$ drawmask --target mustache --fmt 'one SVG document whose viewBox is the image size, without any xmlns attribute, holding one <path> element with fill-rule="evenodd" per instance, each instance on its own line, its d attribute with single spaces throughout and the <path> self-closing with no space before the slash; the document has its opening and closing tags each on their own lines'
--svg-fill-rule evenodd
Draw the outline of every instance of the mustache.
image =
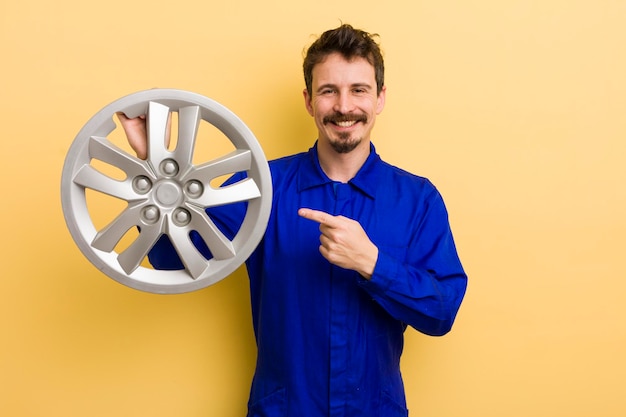
<svg viewBox="0 0 626 417">
<path fill-rule="evenodd" d="M 344 122 L 350 122 L 352 121 L 357 122 L 361 122 L 366 123 L 368 119 L 366 114 L 344 114 L 340 112 L 337 112 L 330 115 L 325 116 L 322 120 L 324 124 L 332 123 L 334 124 Z"/>
</svg>

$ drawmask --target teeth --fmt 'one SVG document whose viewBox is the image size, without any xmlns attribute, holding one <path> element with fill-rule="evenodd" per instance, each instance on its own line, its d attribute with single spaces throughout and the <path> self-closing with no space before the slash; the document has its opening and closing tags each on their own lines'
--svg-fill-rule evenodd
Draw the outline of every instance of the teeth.
<svg viewBox="0 0 626 417">
<path fill-rule="evenodd" d="M 337 122 L 336 124 L 341 127 L 350 127 L 356 123 L 355 121 L 344 121 L 342 122 Z"/>
</svg>

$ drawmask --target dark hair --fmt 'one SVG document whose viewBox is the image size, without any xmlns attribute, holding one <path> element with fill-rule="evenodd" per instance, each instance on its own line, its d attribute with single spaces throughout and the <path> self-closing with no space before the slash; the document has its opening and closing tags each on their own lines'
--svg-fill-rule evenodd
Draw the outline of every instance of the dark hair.
<svg viewBox="0 0 626 417">
<path fill-rule="evenodd" d="M 304 59 L 303 68 L 305 84 L 310 97 L 312 94 L 312 74 L 314 66 L 322 62 L 329 55 L 333 53 L 339 53 L 348 60 L 358 57 L 364 58 L 374 67 L 377 86 L 377 94 L 380 94 L 384 85 L 384 63 L 381 50 L 374 38 L 379 36 L 376 34 L 370 34 L 362 30 L 356 29 L 348 24 L 343 24 L 339 27 L 325 32 L 308 48 Z"/>
</svg>

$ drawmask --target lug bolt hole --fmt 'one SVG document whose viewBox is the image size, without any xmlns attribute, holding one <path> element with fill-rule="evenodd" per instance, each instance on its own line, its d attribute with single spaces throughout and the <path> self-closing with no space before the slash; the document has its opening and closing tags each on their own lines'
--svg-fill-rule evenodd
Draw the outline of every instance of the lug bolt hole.
<svg viewBox="0 0 626 417">
<path fill-rule="evenodd" d="M 153 224 L 157 222 L 159 220 L 160 216 L 160 212 L 158 208 L 155 206 L 151 205 L 143 208 L 141 212 L 141 216 L 142 220 L 148 224 Z"/>
<path fill-rule="evenodd" d="M 183 208 L 177 208 L 173 213 L 172 217 L 173 221 L 177 226 L 181 227 L 185 226 L 189 224 L 191 220 L 191 213 L 187 210 Z"/>
<path fill-rule="evenodd" d="M 161 162 L 160 166 L 160 170 L 163 175 L 167 177 L 172 177 L 178 174 L 179 170 L 179 167 L 176 161 L 172 159 L 166 159 Z"/>
<path fill-rule="evenodd" d="M 152 188 L 152 183 L 151 181 L 148 177 L 141 175 L 134 178 L 132 184 L 133 188 L 137 193 L 141 194 L 145 194 L 149 192 Z"/>
<path fill-rule="evenodd" d="M 202 183 L 196 180 L 191 180 L 185 184 L 184 189 L 187 195 L 192 198 L 196 198 L 200 197 L 203 193 L 204 189 Z"/>
</svg>

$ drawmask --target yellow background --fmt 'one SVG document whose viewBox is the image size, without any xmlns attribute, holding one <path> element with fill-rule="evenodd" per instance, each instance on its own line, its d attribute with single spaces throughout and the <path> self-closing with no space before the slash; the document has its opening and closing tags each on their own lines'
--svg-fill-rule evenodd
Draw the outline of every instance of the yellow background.
<svg viewBox="0 0 626 417">
<path fill-rule="evenodd" d="M 3 147 L 1 168 L 0 415 L 13 417 L 136 416 L 243 416 L 255 357 L 246 278 L 242 270 L 214 286 L 188 295 L 160 296 L 132 290 L 99 273 L 77 249 L 64 223 L 60 203 L 60 176 L 66 152 L 83 124 L 105 105 L 129 93 L 155 87 L 187 89 L 215 99 L 237 113 L 256 134 L 269 159 L 307 149 L 316 133 L 302 103 L 301 51 L 315 36 L 343 21 L 380 34 L 387 65 L 387 105 L 374 130 L 374 141 L 383 159 L 431 179 L 445 196 L 460 254 L 470 278 L 469 290 L 451 335 L 433 339 L 408 330 L 403 366 L 409 406 L 412 416 L 543 417 L 624 416 L 626 376 L 626 268 L 624 258 L 626 227 L 626 2 L 617 0 L 363 1 L 153 1 L 20 0 L 0 3 L 0 111 Z"/>
</svg>

